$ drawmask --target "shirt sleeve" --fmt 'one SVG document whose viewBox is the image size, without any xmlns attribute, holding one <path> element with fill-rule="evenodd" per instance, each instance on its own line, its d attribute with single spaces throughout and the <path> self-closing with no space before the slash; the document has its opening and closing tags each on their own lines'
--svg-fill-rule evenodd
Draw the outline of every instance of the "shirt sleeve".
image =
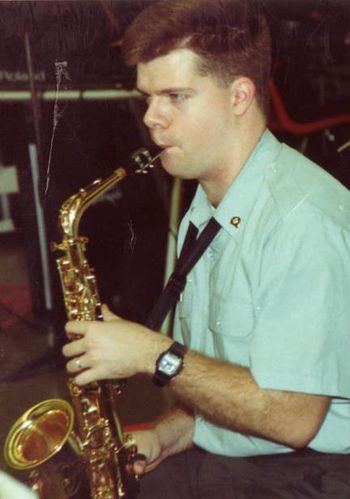
<svg viewBox="0 0 350 499">
<path fill-rule="evenodd" d="M 260 387 L 270 389 L 283 390 L 350 398 L 350 308 L 349 303 L 350 289 L 350 238 L 349 231 L 335 223 L 332 219 L 319 212 L 308 213 L 304 208 L 290 214 L 270 236 L 264 250 L 261 265 L 256 304 L 256 320 L 251 344 L 250 365 L 252 374 Z"/>
</svg>

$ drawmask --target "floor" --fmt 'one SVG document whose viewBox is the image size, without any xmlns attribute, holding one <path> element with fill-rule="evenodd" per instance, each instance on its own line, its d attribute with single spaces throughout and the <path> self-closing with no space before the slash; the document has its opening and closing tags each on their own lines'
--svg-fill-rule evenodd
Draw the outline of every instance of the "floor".
<svg viewBox="0 0 350 499">
<path fill-rule="evenodd" d="M 56 397 L 69 399 L 66 382 L 67 378 L 64 367 L 50 361 L 52 350 L 52 326 L 46 319 L 34 316 L 30 306 L 30 296 L 28 296 L 28 275 L 25 254 L 20 234 L 0 234 L 0 398 L 1 402 L 0 417 L 0 446 L 3 447 L 9 429 L 16 419 L 27 409 L 43 400 Z M 153 386 L 149 380 L 139 376 L 129 380 L 123 392 L 119 397 L 118 414 L 123 425 L 131 425 L 151 421 L 161 413 L 170 403 L 169 399 Z M 15 472 L 8 468 L 1 451 L 0 456 L 0 468 L 24 482 L 26 478 L 25 472 Z M 13 294 L 15 289 L 19 295 L 18 304 Z M 8 301 L 9 292 L 12 294 L 12 302 Z"/>
</svg>

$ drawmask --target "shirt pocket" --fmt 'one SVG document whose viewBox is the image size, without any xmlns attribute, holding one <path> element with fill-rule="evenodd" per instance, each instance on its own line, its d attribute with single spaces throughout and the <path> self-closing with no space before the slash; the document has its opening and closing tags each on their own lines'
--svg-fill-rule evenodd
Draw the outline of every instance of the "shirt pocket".
<svg viewBox="0 0 350 499">
<path fill-rule="evenodd" d="M 225 296 L 215 293 L 211 298 L 209 314 L 209 331 L 212 338 L 214 355 L 219 359 L 248 366 L 249 362 L 249 350 L 254 324 L 253 308 L 250 300 L 238 296 Z"/>
</svg>

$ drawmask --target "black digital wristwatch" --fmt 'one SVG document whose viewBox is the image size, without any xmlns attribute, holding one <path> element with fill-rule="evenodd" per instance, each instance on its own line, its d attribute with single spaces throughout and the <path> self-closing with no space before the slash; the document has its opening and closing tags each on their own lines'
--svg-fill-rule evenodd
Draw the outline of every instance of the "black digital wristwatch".
<svg viewBox="0 0 350 499">
<path fill-rule="evenodd" d="M 186 351 L 186 347 L 182 344 L 176 341 L 175 340 L 168 350 L 161 353 L 156 362 L 156 368 L 155 372 L 153 376 L 153 382 L 158 386 L 162 387 L 169 383 L 171 379 L 178 375 L 183 368 L 184 364 L 184 356 Z"/>
</svg>

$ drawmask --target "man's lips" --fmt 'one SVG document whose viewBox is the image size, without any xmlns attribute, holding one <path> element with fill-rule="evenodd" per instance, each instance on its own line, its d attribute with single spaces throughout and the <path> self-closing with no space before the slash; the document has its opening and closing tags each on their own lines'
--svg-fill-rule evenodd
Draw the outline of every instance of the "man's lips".
<svg viewBox="0 0 350 499">
<path fill-rule="evenodd" d="M 160 148 L 162 149 L 166 149 L 174 146 L 174 145 L 169 143 L 163 142 L 156 140 L 154 140 L 155 144 Z"/>
</svg>

